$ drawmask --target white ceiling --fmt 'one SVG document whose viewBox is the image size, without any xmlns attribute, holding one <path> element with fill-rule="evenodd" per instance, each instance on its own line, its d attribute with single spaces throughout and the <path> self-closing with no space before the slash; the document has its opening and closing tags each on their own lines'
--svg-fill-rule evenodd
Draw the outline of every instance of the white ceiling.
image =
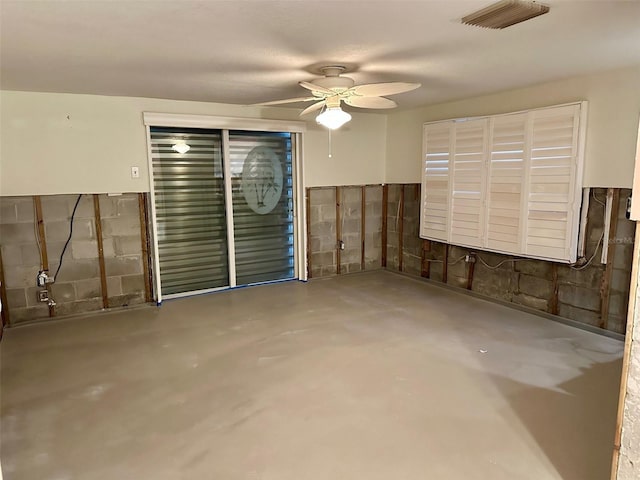
<svg viewBox="0 0 640 480">
<path fill-rule="evenodd" d="M 394 97 L 402 109 L 488 93 L 601 70 L 640 64 L 640 0 L 614 1 L 549 0 L 551 13 L 503 30 L 489 30 L 460 24 L 459 18 L 489 4 L 493 0 L 405 1 L 248 1 L 136 0 L 30 1 L 0 0 L 0 85 L 2 89 L 150 97 L 243 104 L 307 95 L 297 82 L 313 80 L 320 64 L 347 64 L 356 83 L 396 81 L 421 82 L 421 89 Z"/>
</svg>

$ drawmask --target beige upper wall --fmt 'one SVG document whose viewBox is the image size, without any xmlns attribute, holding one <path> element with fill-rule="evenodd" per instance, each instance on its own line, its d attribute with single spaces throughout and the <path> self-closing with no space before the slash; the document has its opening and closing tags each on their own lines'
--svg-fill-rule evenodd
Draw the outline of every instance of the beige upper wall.
<svg viewBox="0 0 640 480">
<path fill-rule="evenodd" d="M 577 77 L 515 90 L 389 114 L 387 121 L 386 181 L 390 183 L 421 182 L 422 124 L 429 121 L 504 113 L 584 100 L 589 101 L 588 110 L 584 185 L 594 187 L 632 187 L 636 142 L 640 112 L 640 66 L 593 75 Z"/>
<path fill-rule="evenodd" d="M 0 95 L 0 195 L 17 195 L 80 193 L 138 192 L 149 190 L 146 137 L 142 117 L 142 111 L 284 120 L 299 120 L 297 110 L 142 98 L 4 91 Z M 354 114 L 353 122 L 333 136 L 333 156 L 328 158 L 326 130 L 317 126 L 311 117 L 304 139 L 305 181 L 307 186 L 333 185 L 355 183 L 383 183 L 386 134 L 386 115 Z M 130 166 L 140 166 L 140 179 L 130 179 Z"/>
</svg>

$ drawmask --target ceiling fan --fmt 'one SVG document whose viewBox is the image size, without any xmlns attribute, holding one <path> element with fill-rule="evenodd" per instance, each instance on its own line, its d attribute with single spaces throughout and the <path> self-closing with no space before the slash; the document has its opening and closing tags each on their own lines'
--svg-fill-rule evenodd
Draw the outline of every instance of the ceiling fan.
<svg viewBox="0 0 640 480">
<path fill-rule="evenodd" d="M 352 78 L 340 75 L 347 69 L 343 66 L 327 66 L 319 69 L 325 76 L 312 82 L 299 82 L 300 86 L 310 91 L 312 96 L 265 102 L 256 104 L 262 106 L 304 102 L 315 102 L 301 112 L 300 116 L 325 108 L 316 118 L 317 122 L 331 129 L 336 129 L 343 125 L 351 119 L 351 115 L 341 109 L 341 102 L 353 107 L 375 109 L 388 109 L 398 106 L 394 101 L 383 96 L 407 92 L 419 88 L 422 84 L 414 83 L 396 82 L 356 85 Z"/>
</svg>

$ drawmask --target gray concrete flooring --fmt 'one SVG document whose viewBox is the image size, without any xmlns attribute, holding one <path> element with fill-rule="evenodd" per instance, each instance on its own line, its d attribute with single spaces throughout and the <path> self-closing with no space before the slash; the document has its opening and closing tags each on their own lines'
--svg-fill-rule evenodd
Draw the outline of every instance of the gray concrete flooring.
<svg viewBox="0 0 640 480">
<path fill-rule="evenodd" d="M 608 478 L 623 344 L 614 340 L 385 271 L 326 279 L 269 285 L 166 302 L 161 306 L 8 330 L 1 346 L 1 454 L 5 480 L 80 480 L 169 479 L 274 480 L 381 479 L 600 480 Z"/>
</svg>

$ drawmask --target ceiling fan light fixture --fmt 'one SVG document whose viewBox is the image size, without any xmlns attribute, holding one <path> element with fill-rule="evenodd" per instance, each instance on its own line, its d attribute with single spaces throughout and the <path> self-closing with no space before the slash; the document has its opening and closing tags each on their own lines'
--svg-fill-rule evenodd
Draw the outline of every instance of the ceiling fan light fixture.
<svg viewBox="0 0 640 480">
<path fill-rule="evenodd" d="M 188 144 L 184 143 L 177 143 L 172 145 L 172 150 L 180 154 L 184 154 L 188 152 L 191 148 Z"/>
<path fill-rule="evenodd" d="M 332 130 L 337 129 L 352 119 L 350 114 L 344 111 L 339 107 L 329 107 L 323 112 L 316 117 L 316 122 Z"/>
</svg>

